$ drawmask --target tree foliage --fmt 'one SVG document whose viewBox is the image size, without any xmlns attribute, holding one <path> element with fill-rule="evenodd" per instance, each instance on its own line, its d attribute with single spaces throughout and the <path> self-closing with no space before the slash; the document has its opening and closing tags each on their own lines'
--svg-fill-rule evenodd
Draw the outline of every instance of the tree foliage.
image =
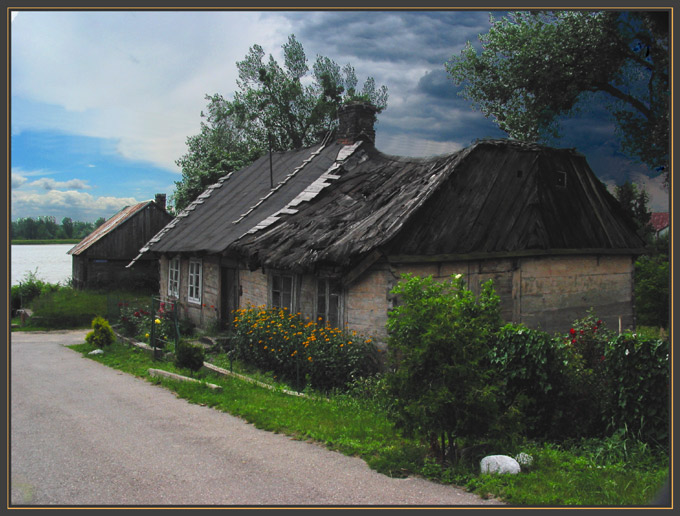
<svg viewBox="0 0 680 516">
<path fill-rule="evenodd" d="M 61 224 L 57 224 L 55 216 L 40 216 L 36 218 L 30 217 L 20 218 L 10 223 L 11 239 L 24 240 L 36 240 L 73 239 L 82 239 L 94 230 L 98 226 L 90 222 L 74 221 L 68 217 L 63 218 Z M 101 219 L 103 224 L 104 219 Z"/>
<path fill-rule="evenodd" d="M 638 233 L 645 241 L 650 242 L 653 234 L 653 230 L 649 224 L 651 219 L 651 213 L 648 208 L 649 197 L 644 187 L 640 188 L 635 184 L 627 181 L 625 183 L 615 186 L 615 196 L 627 214 L 633 219 Z"/>
<path fill-rule="evenodd" d="M 445 67 L 457 85 L 464 85 L 461 93 L 512 137 L 528 141 L 536 141 L 558 135 L 558 117 L 570 115 L 589 94 L 605 94 L 609 103 L 608 110 L 615 120 L 624 152 L 652 168 L 668 172 L 669 103 L 669 78 L 668 12 L 659 11 L 525 11 L 511 13 L 497 21 L 491 16 L 491 30 L 479 36 L 482 48 L 479 54 L 469 41 L 460 54 L 450 59 Z"/>
<path fill-rule="evenodd" d="M 182 180 L 175 183 L 176 189 L 173 199 L 175 210 L 180 211 L 221 176 L 249 164 L 271 147 L 273 151 L 283 151 L 305 147 L 318 142 L 329 131 L 337 126 L 337 110 L 341 103 L 359 99 L 371 102 L 381 111 L 386 108 L 388 95 L 386 86 L 377 87 L 371 77 L 366 80 L 361 90 L 357 89 L 358 81 L 353 67 L 349 64 L 342 67 L 327 57 L 318 55 L 310 71 L 302 44 L 292 34 L 282 46 L 284 61 L 282 65 L 271 55 L 267 58 L 262 46 L 254 44 L 243 60 L 236 63 L 238 74 L 237 89 L 231 101 L 218 94 L 206 97 L 208 104 L 207 111 L 200 114 L 203 119 L 200 133 L 187 139 L 188 152 L 175 162 L 182 168 Z"/>
</svg>

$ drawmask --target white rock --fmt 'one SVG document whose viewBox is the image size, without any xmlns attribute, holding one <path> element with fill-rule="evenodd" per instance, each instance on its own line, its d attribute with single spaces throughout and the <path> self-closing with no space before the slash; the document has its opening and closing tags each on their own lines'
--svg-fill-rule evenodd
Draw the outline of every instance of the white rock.
<svg viewBox="0 0 680 516">
<path fill-rule="evenodd" d="M 104 354 L 104 351 L 101 349 L 97 349 L 88 353 L 88 355 L 97 355 Z"/>
<path fill-rule="evenodd" d="M 518 474 L 521 470 L 518 462 L 511 457 L 504 455 L 491 455 L 483 458 L 480 463 L 481 471 L 482 474 Z"/>
</svg>

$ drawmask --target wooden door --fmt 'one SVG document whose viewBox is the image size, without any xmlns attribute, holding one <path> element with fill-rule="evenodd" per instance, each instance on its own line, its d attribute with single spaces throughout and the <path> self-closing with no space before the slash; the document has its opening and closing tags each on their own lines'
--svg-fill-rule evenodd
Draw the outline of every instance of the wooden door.
<svg viewBox="0 0 680 516">
<path fill-rule="evenodd" d="M 230 267 L 221 267 L 221 311 L 220 315 L 221 325 L 225 329 L 229 327 L 234 316 L 233 311 L 237 309 L 239 305 L 238 270 Z"/>
</svg>

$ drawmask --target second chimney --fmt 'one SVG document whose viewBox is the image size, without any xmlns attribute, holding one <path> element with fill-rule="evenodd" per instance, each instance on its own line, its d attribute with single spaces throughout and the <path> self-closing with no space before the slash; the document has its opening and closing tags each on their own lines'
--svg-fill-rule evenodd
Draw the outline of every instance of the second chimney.
<svg viewBox="0 0 680 516">
<path fill-rule="evenodd" d="M 159 208 L 163 209 L 164 211 L 166 208 L 166 194 L 158 193 L 155 196 L 155 202 Z"/>
<path fill-rule="evenodd" d="M 341 144 L 350 145 L 360 140 L 370 141 L 371 143 L 375 143 L 375 134 L 374 125 L 376 118 L 377 108 L 368 103 L 362 102 L 352 102 L 341 106 L 338 110 L 338 116 L 339 122 L 337 142 Z"/>
</svg>

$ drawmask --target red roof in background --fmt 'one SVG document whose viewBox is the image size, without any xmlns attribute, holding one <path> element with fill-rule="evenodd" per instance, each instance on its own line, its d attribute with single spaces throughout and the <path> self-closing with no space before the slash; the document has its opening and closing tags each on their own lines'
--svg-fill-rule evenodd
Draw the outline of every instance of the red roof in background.
<svg viewBox="0 0 680 516">
<path fill-rule="evenodd" d="M 79 255 L 104 236 L 118 227 L 136 213 L 154 201 L 145 201 L 134 205 L 126 207 L 121 210 L 96 229 L 70 250 L 66 254 Z"/>
<path fill-rule="evenodd" d="M 657 232 L 658 232 L 665 228 L 669 226 L 669 212 L 657 212 L 651 214 L 650 223 L 649 223 L 653 228 Z"/>
</svg>

